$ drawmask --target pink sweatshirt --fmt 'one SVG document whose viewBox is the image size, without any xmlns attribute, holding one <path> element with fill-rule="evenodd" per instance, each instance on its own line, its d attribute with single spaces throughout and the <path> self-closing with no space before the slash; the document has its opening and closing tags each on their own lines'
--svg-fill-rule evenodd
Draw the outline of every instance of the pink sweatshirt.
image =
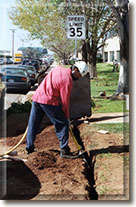
<svg viewBox="0 0 136 207">
<path fill-rule="evenodd" d="M 35 93 L 32 98 L 33 101 L 43 104 L 53 105 L 57 106 L 61 104 L 62 106 L 62 108 L 67 118 L 69 118 L 69 107 L 70 95 L 72 88 L 73 83 L 72 85 L 71 69 L 69 68 L 64 68 L 60 66 L 57 66 L 51 70 L 43 80 L 35 92 Z"/>
</svg>

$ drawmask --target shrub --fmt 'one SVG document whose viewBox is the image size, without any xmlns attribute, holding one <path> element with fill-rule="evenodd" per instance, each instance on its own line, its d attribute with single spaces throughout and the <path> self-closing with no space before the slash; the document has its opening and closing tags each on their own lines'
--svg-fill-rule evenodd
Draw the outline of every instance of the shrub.
<svg viewBox="0 0 136 207">
<path fill-rule="evenodd" d="M 21 113 L 30 112 L 31 108 L 31 102 L 27 101 L 24 103 L 19 102 L 17 103 L 12 103 L 10 108 L 9 108 L 7 112 L 8 114 L 13 113 Z"/>
</svg>

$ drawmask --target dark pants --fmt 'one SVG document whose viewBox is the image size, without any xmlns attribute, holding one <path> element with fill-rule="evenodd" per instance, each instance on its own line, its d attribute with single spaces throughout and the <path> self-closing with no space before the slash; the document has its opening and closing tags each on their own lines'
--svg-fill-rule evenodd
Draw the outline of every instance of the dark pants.
<svg viewBox="0 0 136 207">
<path fill-rule="evenodd" d="M 62 106 L 55 106 L 43 104 L 35 103 L 37 102 L 32 102 L 32 106 L 30 115 L 29 120 L 27 136 L 27 144 L 26 148 L 29 150 L 33 149 L 35 148 L 34 143 L 35 139 L 41 124 L 43 118 L 45 114 L 49 117 L 50 121 L 54 124 L 55 128 L 55 131 L 60 143 L 60 148 L 63 149 L 63 148 L 68 146 L 69 130 L 69 123 L 61 107 Z M 48 139 L 48 137 L 43 137 L 43 139 Z"/>
</svg>

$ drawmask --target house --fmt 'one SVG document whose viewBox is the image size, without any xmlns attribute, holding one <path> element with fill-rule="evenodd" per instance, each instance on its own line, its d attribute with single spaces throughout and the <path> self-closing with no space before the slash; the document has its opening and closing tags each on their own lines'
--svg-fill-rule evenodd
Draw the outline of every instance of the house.
<svg viewBox="0 0 136 207">
<path fill-rule="evenodd" d="M 120 49 L 119 38 L 116 34 L 115 36 L 110 36 L 110 37 L 106 39 L 104 48 L 103 49 L 103 62 L 112 63 L 113 63 L 114 60 L 117 60 L 117 62 L 120 62 Z"/>
<path fill-rule="evenodd" d="M 11 51 L 4 50 L 0 50 L 0 56 L 3 57 L 10 56 L 11 58 L 12 54 L 11 56 Z"/>
</svg>

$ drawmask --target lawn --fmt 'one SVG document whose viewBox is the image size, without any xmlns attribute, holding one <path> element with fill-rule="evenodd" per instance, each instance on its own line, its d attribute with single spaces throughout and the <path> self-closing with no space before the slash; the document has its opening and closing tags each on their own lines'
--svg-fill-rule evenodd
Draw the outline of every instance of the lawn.
<svg viewBox="0 0 136 207">
<path fill-rule="evenodd" d="M 91 97 L 93 104 L 95 107 L 92 109 L 93 113 L 99 113 L 118 112 L 123 112 L 125 107 L 125 101 L 121 100 L 112 100 L 100 97 L 99 94 L 104 91 L 106 92 L 106 96 L 112 96 L 115 92 L 117 88 L 118 84 L 118 82 L 119 72 L 112 72 L 112 68 L 113 66 L 111 64 L 99 63 L 97 65 L 97 73 L 98 77 L 92 80 L 91 81 Z"/>
</svg>

